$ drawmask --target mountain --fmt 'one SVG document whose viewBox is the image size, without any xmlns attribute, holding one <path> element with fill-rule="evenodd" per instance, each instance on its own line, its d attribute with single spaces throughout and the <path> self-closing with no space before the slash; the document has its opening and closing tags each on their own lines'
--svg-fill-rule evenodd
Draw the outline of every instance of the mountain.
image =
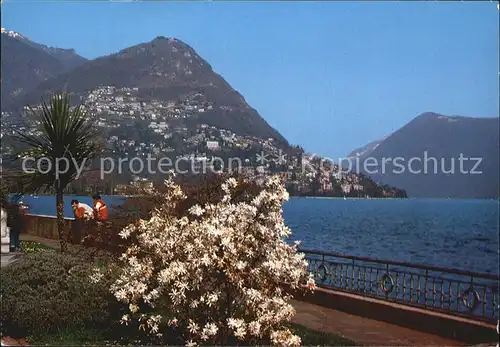
<svg viewBox="0 0 500 347">
<path fill-rule="evenodd" d="M 396 186 L 405 189 L 410 197 L 461 198 L 497 198 L 499 194 L 499 118 L 477 118 L 454 116 L 446 116 L 436 113 L 428 112 L 422 114 L 383 140 L 372 143 L 349 154 L 353 167 L 360 172 L 370 175 L 375 181 Z M 360 164 L 356 166 L 357 159 Z"/>
<path fill-rule="evenodd" d="M 71 70 L 77 66 L 82 64 L 87 61 L 87 59 L 77 54 L 74 49 L 68 49 L 46 46 L 46 45 L 34 42 L 19 33 L 2 28 L 1 33 L 9 37 L 14 38 L 26 44 L 44 51 L 57 59 L 62 63 L 64 70 Z"/>
<path fill-rule="evenodd" d="M 70 91 L 75 99 L 84 99 L 93 91 L 106 86 L 117 88 L 138 88 L 137 97 L 142 100 L 169 101 L 175 102 L 186 99 L 190 95 L 198 93 L 211 108 L 192 117 L 186 122 L 192 124 L 202 123 L 229 130 L 241 135 L 255 136 L 264 139 L 271 138 L 282 144 L 287 144 L 286 140 L 261 117 L 256 110 L 250 107 L 241 94 L 236 91 L 219 75 L 213 71 L 212 67 L 185 43 L 175 38 L 158 37 L 152 41 L 132 46 L 114 54 L 89 61 L 67 72 L 46 80 L 33 89 L 14 98 L 8 106 L 10 110 L 22 107 L 27 104 L 37 104 L 41 97 L 48 97 L 51 93 L 64 90 Z"/>
<path fill-rule="evenodd" d="M 24 93 L 44 81 L 74 68 L 87 60 L 79 55 L 73 50 L 50 47 L 36 43 L 16 32 L 1 28 L 1 72 L 2 94 L 2 104 L 10 102 L 11 98 Z"/>
<path fill-rule="evenodd" d="M 376 140 L 362 147 L 356 149 L 351 152 L 348 156 L 348 158 L 359 156 L 360 158 L 365 156 L 368 153 L 370 153 L 374 151 L 383 141 L 384 140 Z"/>
</svg>

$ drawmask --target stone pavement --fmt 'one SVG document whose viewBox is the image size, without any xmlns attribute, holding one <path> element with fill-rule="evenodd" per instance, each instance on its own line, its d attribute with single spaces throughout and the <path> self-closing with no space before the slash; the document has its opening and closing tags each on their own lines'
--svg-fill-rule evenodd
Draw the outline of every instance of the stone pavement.
<svg viewBox="0 0 500 347">
<path fill-rule="evenodd" d="M 3 253 L 1 254 L 0 265 L 2 268 L 17 261 L 22 257 L 22 253 L 18 252 L 11 252 L 9 253 Z"/>
<path fill-rule="evenodd" d="M 293 300 L 292 303 L 296 310 L 296 315 L 293 320 L 293 322 L 307 327 L 314 330 L 339 334 L 361 345 L 370 346 L 465 346 L 465 343 L 418 331 L 388 323 L 365 318 L 301 301 Z"/>
<path fill-rule="evenodd" d="M 23 233 L 20 234 L 20 240 L 29 241 L 35 241 L 45 245 L 54 247 L 59 248 L 59 240 L 52 240 Z M 1 267 L 4 267 L 17 261 L 22 257 L 23 253 L 21 252 L 11 252 L 7 253 L 1 253 Z"/>
</svg>

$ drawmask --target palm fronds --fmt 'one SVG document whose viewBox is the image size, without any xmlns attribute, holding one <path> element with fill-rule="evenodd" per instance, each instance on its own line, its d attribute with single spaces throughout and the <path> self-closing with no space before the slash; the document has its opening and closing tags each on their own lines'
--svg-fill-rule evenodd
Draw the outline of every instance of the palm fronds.
<svg viewBox="0 0 500 347">
<path fill-rule="evenodd" d="M 97 135 L 90 120 L 81 105 L 71 108 L 69 94 L 56 94 L 51 99 L 49 104 L 42 100 L 42 108 L 39 112 L 30 107 L 31 114 L 40 121 L 40 135 L 32 135 L 17 131 L 13 138 L 27 148 L 17 153 L 21 159 L 29 157 L 31 163 L 37 163 L 37 168 L 26 173 L 31 174 L 29 189 L 58 188 L 64 189 L 68 183 L 74 180 L 78 173 L 78 168 L 87 167 L 91 159 L 99 152 L 99 145 L 95 140 Z"/>
</svg>

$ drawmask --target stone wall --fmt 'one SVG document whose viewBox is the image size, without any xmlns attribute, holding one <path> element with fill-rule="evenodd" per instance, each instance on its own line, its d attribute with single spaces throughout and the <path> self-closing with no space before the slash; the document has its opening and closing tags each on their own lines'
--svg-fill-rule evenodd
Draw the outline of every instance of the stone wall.
<svg viewBox="0 0 500 347">
<path fill-rule="evenodd" d="M 122 241 L 119 233 L 126 224 L 124 220 L 117 220 L 98 225 L 94 220 L 85 221 L 83 220 L 75 220 L 75 218 L 64 218 L 66 240 L 70 243 L 105 249 L 111 252 L 122 252 L 126 243 Z M 57 218 L 52 216 L 27 214 L 24 216 L 25 220 L 24 232 L 30 235 L 56 240 L 59 240 L 57 229 Z"/>
<path fill-rule="evenodd" d="M 23 232 L 27 233 L 31 235 L 42 237 L 44 238 L 57 240 L 59 239 L 57 229 L 57 218 L 53 216 L 39 215 L 28 214 L 24 216 L 24 228 Z M 66 235 L 71 235 L 72 223 L 74 220 L 74 218 L 65 218 L 65 227 Z"/>
</svg>

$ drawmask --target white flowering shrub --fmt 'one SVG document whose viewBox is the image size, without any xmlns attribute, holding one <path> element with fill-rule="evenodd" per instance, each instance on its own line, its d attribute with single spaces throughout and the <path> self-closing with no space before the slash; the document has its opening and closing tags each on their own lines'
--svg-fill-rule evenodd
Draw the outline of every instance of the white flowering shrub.
<svg viewBox="0 0 500 347">
<path fill-rule="evenodd" d="M 289 302 L 290 296 L 282 289 L 285 283 L 293 288 L 315 288 L 313 277 L 307 270 L 307 262 L 302 254 L 297 251 L 298 241 L 292 247 L 284 241 L 292 232 L 285 224 L 282 215 L 282 203 L 288 199 L 288 194 L 277 177 L 266 179 L 260 192 L 247 202 L 234 202 L 231 196 L 238 183 L 233 177 L 222 183 L 223 194 L 219 202 L 192 206 L 189 210 L 189 215 L 180 217 L 173 212 L 178 204 L 186 198 L 180 187 L 169 180 L 162 204 L 153 211 L 151 218 L 131 225 L 122 230 L 121 236 L 126 239 L 133 236 L 137 240 L 123 255 L 124 266 L 120 277 L 112 286 L 111 290 L 119 301 L 129 304 L 130 312 L 121 319 L 123 323 L 139 321 L 141 328 L 160 335 L 163 323 L 179 330 L 187 345 L 242 342 L 297 346 L 301 343 L 300 337 L 294 335 L 283 324 L 291 319 L 295 312 Z M 151 314 L 151 307 L 159 312 L 166 309 L 171 316 L 164 322 L 164 315 Z"/>
</svg>

